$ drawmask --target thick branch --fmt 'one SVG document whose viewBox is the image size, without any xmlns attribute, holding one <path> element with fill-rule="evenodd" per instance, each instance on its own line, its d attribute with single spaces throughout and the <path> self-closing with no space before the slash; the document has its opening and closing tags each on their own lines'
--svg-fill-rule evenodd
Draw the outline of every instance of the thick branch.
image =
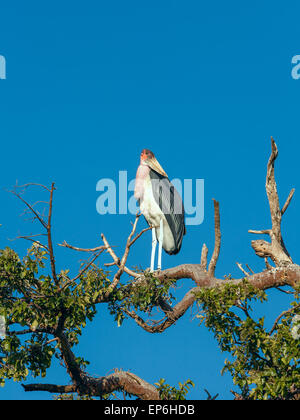
<svg viewBox="0 0 300 420">
<path fill-rule="evenodd" d="M 45 391 L 51 393 L 57 393 L 61 394 L 63 393 L 67 394 L 68 393 L 72 393 L 76 392 L 76 386 L 72 385 L 67 385 L 63 386 L 51 384 L 30 384 L 26 385 L 22 384 L 23 388 L 24 388 L 25 392 L 42 391 Z"/>
<path fill-rule="evenodd" d="M 107 376 L 99 378 L 86 377 L 86 387 L 82 389 L 78 394 L 82 395 L 101 396 L 116 391 L 123 390 L 132 395 L 134 395 L 144 400 L 159 400 L 159 393 L 156 388 L 133 373 L 120 370 L 116 370 L 115 372 Z M 38 391 L 44 391 L 52 393 L 71 393 L 78 392 L 78 389 L 73 385 L 62 386 L 49 384 L 27 384 L 29 385 L 23 385 L 25 392 Z"/>
<path fill-rule="evenodd" d="M 76 387 L 79 393 L 85 388 L 85 375 L 77 362 L 74 354 L 71 349 L 71 347 L 64 333 L 61 332 L 58 336 L 61 353 L 66 366 L 67 371 L 71 378 L 73 383 Z"/>
<path fill-rule="evenodd" d="M 57 334 L 59 342 L 60 350 L 68 372 L 72 380 L 73 384 L 71 385 L 63 386 L 48 384 L 35 384 L 23 385 L 26 392 L 33 391 L 45 391 L 53 393 L 71 393 L 76 392 L 80 395 L 102 396 L 104 394 L 108 394 L 114 391 L 123 390 L 142 399 L 149 400 L 155 400 L 159 399 L 159 394 L 156 388 L 131 372 L 125 372 L 121 370 L 116 370 L 113 374 L 99 378 L 92 377 L 82 371 L 78 363 L 65 334 L 61 332 Z"/>
<path fill-rule="evenodd" d="M 55 189 L 54 184 L 53 182 L 51 186 L 49 205 L 48 218 L 47 228 L 48 246 L 49 251 L 51 268 L 53 279 L 56 285 L 58 285 L 58 280 L 56 272 L 55 262 L 55 258 L 54 253 L 52 241 L 52 221 L 53 201 L 53 194 Z"/>
<path fill-rule="evenodd" d="M 283 216 L 289 205 L 291 201 L 295 191 L 295 189 L 293 188 L 290 193 L 281 211 L 281 215 Z"/>
<path fill-rule="evenodd" d="M 267 167 L 266 188 L 270 209 L 272 224 L 272 230 L 274 235 L 278 242 L 281 242 L 281 212 L 280 208 L 276 182 L 274 172 L 274 163 L 278 155 L 278 151 L 277 146 L 273 138 L 271 138 L 271 144 L 272 150 L 271 155 L 269 159 Z"/>
<path fill-rule="evenodd" d="M 226 284 L 239 285 L 245 280 L 245 276 L 238 279 L 218 279 L 210 275 L 206 270 L 202 268 L 200 264 L 185 264 L 156 273 L 156 277 L 163 283 L 164 281 L 184 279 L 192 279 L 198 286 L 188 291 L 182 300 L 175 305 L 169 313 L 165 312 L 167 317 L 156 325 L 150 325 L 146 322 L 137 314 L 133 311 L 125 311 L 125 313 L 133 319 L 141 327 L 148 332 L 153 333 L 161 333 L 175 323 L 179 318 L 183 316 L 186 312 L 194 303 L 196 299 L 196 294 L 203 288 L 209 289 L 222 287 Z M 300 283 L 300 266 L 291 264 L 289 266 L 276 268 L 247 276 L 247 281 L 254 287 L 260 290 L 266 290 L 271 288 L 289 285 L 293 287 Z M 123 288 L 128 292 L 135 287 L 147 285 L 147 278 L 142 276 L 131 284 Z"/>
<path fill-rule="evenodd" d="M 124 310 L 124 312 L 129 316 L 141 327 L 146 331 L 150 333 L 161 333 L 171 326 L 180 318 L 185 314 L 188 309 L 192 306 L 196 299 L 196 294 L 200 289 L 199 287 L 195 287 L 187 292 L 183 299 L 172 308 L 169 312 L 165 312 L 167 316 L 160 322 L 156 325 L 150 325 L 147 323 L 138 315 L 133 311 Z"/>
<path fill-rule="evenodd" d="M 203 244 L 201 255 L 201 261 L 200 263 L 202 268 L 205 270 L 207 269 L 207 263 L 208 249 L 206 245 L 207 244 Z"/>
</svg>

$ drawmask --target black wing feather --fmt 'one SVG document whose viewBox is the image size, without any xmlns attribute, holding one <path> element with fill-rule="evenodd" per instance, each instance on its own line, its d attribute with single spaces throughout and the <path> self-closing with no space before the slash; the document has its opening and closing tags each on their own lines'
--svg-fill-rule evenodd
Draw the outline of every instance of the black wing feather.
<svg viewBox="0 0 300 420">
<path fill-rule="evenodd" d="M 181 197 L 173 185 L 168 178 L 161 175 L 151 169 L 150 174 L 154 199 L 164 214 L 173 236 L 175 244 L 174 250 L 166 251 L 170 255 L 179 253 L 181 247 L 184 234 L 185 236 L 186 230 L 184 220 L 184 208 Z"/>
</svg>

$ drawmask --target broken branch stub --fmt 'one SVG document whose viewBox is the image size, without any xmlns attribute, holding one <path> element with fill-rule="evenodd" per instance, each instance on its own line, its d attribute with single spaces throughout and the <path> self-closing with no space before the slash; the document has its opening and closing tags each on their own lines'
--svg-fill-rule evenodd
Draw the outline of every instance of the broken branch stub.
<svg viewBox="0 0 300 420">
<path fill-rule="evenodd" d="M 295 190 L 291 191 L 286 202 L 281 211 L 274 172 L 274 167 L 275 161 L 278 155 L 278 151 L 277 146 L 273 138 L 271 136 L 271 145 L 272 151 L 267 166 L 266 189 L 270 210 L 272 225 L 271 229 L 257 231 L 249 230 L 249 233 L 265 234 L 269 235 L 271 242 L 268 242 L 264 240 L 255 240 L 251 242 L 251 245 L 257 255 L 263 259 L 270 258 L 275 264 L 277 266 L 292 264 L 293 262 L 286 248 L 282 237 L 281 226 L 282 217 L 286 210 L 291 200 Z"/>
</svg>

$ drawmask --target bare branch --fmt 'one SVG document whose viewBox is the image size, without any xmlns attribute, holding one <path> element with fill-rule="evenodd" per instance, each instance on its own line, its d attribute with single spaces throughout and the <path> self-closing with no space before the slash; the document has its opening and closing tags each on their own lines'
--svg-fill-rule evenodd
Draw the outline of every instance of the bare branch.
<svg viewBox="0 0 300 420">
<path fill-rule="evenodd" d="M 295 190 L 294 188 L 293 188 L 290 193 L 281 211 L 281 215 L 283 216 L 289 205 L 293 197 Z"/>
<path fill-rule="evenodd" d="M 18 331 L 9 331 L 8 330 L 7 335 L 14 335 L 18 336 L 30 334 L 35 333 L 42 333 L 49 334 L 53 333 L 52 329 L 50 328 L 38 328 L 36 329 L 30 329 Z"/>
<path fill-rule="evenodd" d="M 45 249 L 49 255 L 49 250 L 47 246 L 43 244 L 39 241 L 32 239 L 32 236 L 19 236 L 15 239 L 23 239 L 29 241 L 30 241 L 35 244 Z"/>
<path fill-rule="evenodd" d="M 255 273 L 247 263 L 246 266 L 252 274 L 256 274 Z"/>
<path fill-rule="evenodd" d="M 69 245 L 65 240 L 62 244 L 58 244 L 59 246 L 67 248 L 81 252 L 88 252 L 93 253 L 99 251 L 103 249 L 106 249 L 106 247 L 102 245 L 102 246 L 97 247 L 93 248 L 81 248 Z"/>
<path fill-rule="evenodd" d="M 55 189 L 54 184 L 55 183 L 52 183 L 50 193 L 49 207 L 48 216 L 48 223 L 46 227 L 47 231 L 48 242 L 48 246 L 50 259 L 51 268 L 53 279 L 56 285 L 58 286 L 59 282 L 57 277 L 55 264 L 55 260 L 52 241 L 52 237 L 51 228 L 52 230 L 51 223 L 52 219 L 53 201 L 53 194 Z"/>
<path fill-rule="evenodd" d="M 134 395 L 144 400 L 159 400 L 159 393 L 156 387 L 150 384 L 131 372 L 127 372 L 120 370 L 115 370 L 115 372 L 107 376 L 96 378 L 85 376 L 84 384 L 80 390 L 74 385 L 61 386 L 49 384 L 33 384 L 23 385 L 25 392 L 36 391 L 44 391 L 52 393 L 72 393 L 76 392 L 80 395 L 102 396 L 104 394 L 108 394 L 116 391 L 123 390 L 129 394 Z"/>
<path fill-rule="evenodd" d="M 116 266 L 120 267 L 120 260 L 115 253 L 112 248 L 109 244 L 104 234 L 101 234 L 102 239 L 104 243 L 105 248 L 109 254 L 110 254 L 114 261 L 115 265 L 118 265 Z M 124 266 L 124 272 L 133 277 L 139 277 L 139 274 L 138 274 Z"/>
<path fill-rule="evenodd" d="M 44 392 L 63 394 L 73 393 L 76 392 L 76 386 L 74 385 L 69 385 L 61 386 L 63 385 L 45 384 L 30 384 L 26 385 L 22 384 L 23 387 L 25 392 L 46 391 Z"/>
<path fill-rule="evenodd" d="M 149 227 L 144 229 L 135 236 L 137 237 L 134 237 L 131 241 L 129 245 L 131 247 L 144 233 L 152 229 L 152 227 Z"/>
<path fill-rule="evenodd" d="M 25 189 L 31 186 L 37 186 L 45 189 L 49 192 L 51 192 L 51 190 L 46 186 L 42 184 L 36 183 L 26 183 L 28 184 L 20 185 L 16 185 L 15 188 L 21 188 Z"/>
<path fill-rule="evenodd" d="M 277 290 L 285 294 L 291 295 L 295 295 L 294 294 L 293 292 L 284 290 L 279 287 L 276 287 Z"/>
<path fill-rule="evenodd" d="M 241 264 L 237 262 L 238 263 L 236 263 L 239 269 L 240 269 L 248 278 L 249 274 L 246 270 L 244 270 Z"/>
<path fill-rule="evenodd" d="M 213 401 L 217 399 L 219 395 L 220 394 L 215 394 L 217 395 L 213 396 L 205 389 L 203 390 L 206 392 L 207 396 L 207 400 L 209 401 Z"/>
<path fill-rule="evenodd" d="M 267 270 L 271 270 L 273 268 L 271 264 L 269 262 L 267 257 L 264 258 L 266 267 Z"/>
<path fill-rule="evenodd" d="M 46 223 L 42 218 L 39 213 L 35 210 L 34 209 L 26 200 L 24 200 L 22 196 L 14 191 L 12 191 L 10 192 L 23 202 L 28 209 L 33 213 L 35 217 L 42 225 L 45 229 L 47 229 L 47 225 Z"/>
<path fill-rule="evenodd" d="M 207 244 L 203 244 L 201 255 L 201 264 L 200 262 L 201 267 L 205 270 L 207 270 L 207 261 L 208 253 L 208 249 L 206 245 Z"/>
<path fill-rule="evenodd" d="M 272 224 L 272 229 L 273 233 L 278 241 L 281 242 L 281 212 L 280 208 L 276 182 L 274 172 L 274 164 L 276 159 L 278 155 L 278 151 L 277 146 L 272 136 L 271 138 L 271 145 L 272 151 L 268 162 L 267 169 L 266 186 L 266 190 L 270 207 L 271 216 Z"/>
<path fill-rule="evenodd" d="M 127 240 L 124 253 L 120 260 L 112 249 L 108 242 L 103 233 L 101 235 L 103 241 L 105 246 L 105 249 L 109 252 L 113 259 L 115 264 L 119 268 L 105 296 L 107 298 L 109 294 L 113 291 L 119 282 L 121 277 L 124 272 L 135 278 L 137 278 L 141 275 L 129 269 L 125 265 L 128 257 L 131 246 L 142 236 L 142 234 L 151 229 L 149 228 L 144 229 L 134 237 L 138 221 L 141 215 L 142 214 L 138 213 L 136 215 L 135 221 L 133 224 L 132 230 Z"/>
<path fill-rule="evenodd" d="M 133 311 L 125 311 L 127 315 L 134 319 L 136 323 L 148 332 L 153 333 L 160 333 L 171 326 L 192 306 L 196 299 L 196 294 L 202 289 L 220 288 L 227 284 L 238 285 L 244 282 L 245 277 L 237 279 L 217 279 L 202 268 L 200 264 L 185 264 L 164 270 L 156 274 L 156 277 L 163 283 L 170 280 L 191 279 L 198 285 L 188 291 L 182 300 L 174 306 L 167 316 L 167 318 L 157 325 L 153 326 L 148 324 L 138 315 Z M 260 290 L 265 290 L 276 287 L 288 285 L 294 287 L 300 283 L 300 266 L 292 264 L 276 268 L 247 276 L 247 281 L 254 287 Z M 120 290 L 130 294 L 130 290 L 140 285 L 147 286 L 147 277 L 141 276 L 129 285 L 123 286 Z"/>
<path fill-rule="evenodd" d="M 62 356 L 66 366 L 68 373 L 77 389 L 80 390 L 84 383 L 84 373 L 82 372 L 73 352 L 67 338 L 63 332 L 59 332 L 57 335 Z"/>
<path fill-rule="evenodd" d="M 269 235 L 271 234 L 271 230 L 269 229 L 267 230 L 248 230 L 249 233 L 254 234 L 265 234 Z"/>
<path fill-rule="evenodd" d="M 213 198 L 214 204 L 214 210 L 215 230 L 215 245 L 213 254 L 210 263 L 209 262 L 208 272 L 210 275 L 214 275 L 215 271 L 215 269 L 219 255 L 221 243 L 221 237 L 220 222 L 219 203 L 215 200 Z"/>
<path fill-rule="evenodd" d="M 294 190 L 291 191 L 286 202 L 281 211 L 274 172 L 274 167 L 275 161 L 278 155 L 278 151 L 277 146 L 273 138 L 271 138 L 271 154 L 267 166 L 266 189 L 270 210 L 272 225 L 272 229 L 256 231 L 252 230 L 249 230 L 250 233 L 261 234 L 268 234 L 271 240 L 271 243 L 261 240 L 252 241 L 251 243 L 252 247 L 258 256 L 263 258 L 266 260 L 268 257 L 272 259 L 276 266 L 291 264 L 292 260 L 284 244 L 281 231 L 281 224 L 282 216 L 285 212 L 294 194 Z"/>
</svg>

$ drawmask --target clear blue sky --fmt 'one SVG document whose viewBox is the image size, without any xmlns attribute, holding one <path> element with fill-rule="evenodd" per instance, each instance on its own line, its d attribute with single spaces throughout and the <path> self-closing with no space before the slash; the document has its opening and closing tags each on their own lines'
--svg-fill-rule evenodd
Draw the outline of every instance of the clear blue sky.
<svg viewBox="0 0 300 420">
<path fill-rule="evenodd" d="M 99 216 L 96 212 L 96 182 L 103 177 L 117 179 L 119 170 L 128 170 L 129 176 L 134 178 L 141 148 L 152 149 L 170 177 L 205 179 L 205 219 L 202 225 L 189 227 L 180 255 L 163 257 L 164 267 L 187 262 L 199 262 L 203 241 L 213 250 L 213 228 L 212 197 L 220 201 L 223 244 L 216 274 L 220 277 L 229 274 L 241 276 L 235 261 L 249 264 L 257 271 L 263 270 L 263 262 L 251 251 L 249 229 L 268 228 L 269 216 L 264 187 L 266 164 L 270 150 L 270 135 L 276 138 L 280 153 L 277 169 L 280 197 L 284 202 L 292 186 L 299 190 L 300 114 L 300 82 L 291 78 L 291 58 L 300 53 L 299 2 L 265 1 L 219 1 L 211 2 L 187 1 L 63 1 L 28 1 L 2 2 L 0 9 L 0 53 L 7 59 L 7 80 L 0 80 L 1 161 L 0 170 L 0 247 L 6 246 L 9 238 L 36 231 L 32 225 L 21 218 L 22 206 L 4 190 L 17 183 L 36 182 L 50 184 L 53 180 L 57 186 L 54 215 L 54 241 L 59 244 L 64 240 L 83 247 L 100 245 L 100 233 L 104 232 L 112 244 L 122 247 L 130 228 L 130 216 Z M 129 320 L 119 329 L 102 306 L 94 323 L 86 328 L 76 353 L 91 361 L 90 372 L 98 376 L 106 374 L 114 368 L 129 369 L 152 383 L 162 377 L 173 385 L 190 377 L 197 384 L 191 398 L 204 398 L 203 388 L 230 399 L 231 377 L 219 375 L 226 355 L 220 353 L 212 334 L 197 325 L 190 311 L 163 335 L 149 335 Z M 284 221 L 286 244 L 294 260 L 299 260 L 298 237 L 298 219 L 300 200 L 297 192 Z M 129 265 L 149 266 L 150 234 L 143 238 L 130 257 Z M 19 384 L 9 383 L 0 392 L 0 399 L 49 398 L 41 393 L 26 395 Z M 259 309 L 271 322 L 286 304 L 284 295 L 274 291 L 269 304 Z M 60 249 L 57 253 L 57 268 L 78 267 L 79 255 Z M 65 384 L 68 379 L 61 367 L 53 365 L 45 382 Z M 27 244 L 13 241 L 10 245 L 23 254 Z"/>
</svg>

